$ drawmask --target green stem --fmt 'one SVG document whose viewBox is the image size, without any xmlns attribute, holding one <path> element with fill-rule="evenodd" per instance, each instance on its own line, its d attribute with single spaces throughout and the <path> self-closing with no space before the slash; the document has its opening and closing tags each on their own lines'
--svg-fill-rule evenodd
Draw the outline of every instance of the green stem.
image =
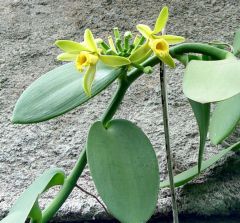
<svg viewBox="0 0 240 223">
<path fill-rule="evenodd" d="M 186 62 L 187 58 L 185 54 L 190 53 L 197 53 L 206 55 L 210 56 L 219 60 L 229 58 L 235 58 L 235 56 L 231 53 L 229 51 L 223 50 L 207 44 L 197 43 L 182 43 L 184 44 L 177 45 L 170 48 L 170 52 L 169 52 L 171 56 L 177 59 L 184 64 Z M 129 77 L 128 79 L 131 83 L 143 74 L 141 70 L 137 69 L 133 69 L 128 75 Z M 144 67 L 148 66 L 152 66 L 152 67 L 158 64 L 159 60 L 156 56 L 152 56 L 145 61 L 141 64 Z"/>
<path fill-rule="evenodd" d="M 43 212 L 42 221 L 42 223 L 46 223 L 52 218 L 62 205 L 68 197 L 75 186 L 77 181 L 81 175 L 87 163 L 86 153 L 86 149 L 84 147 L 84 149 L 81 153 L 79 158 L 76 164 L 70 174 L 66 179 L 61 189 L 57 195 L 49 205 Z"/>
<path fill-rule="evenodd" d="M 198 43 L 182 43 L 184 44 L 177 45 L 170 48 L 170 54 L 174 57 L 176 57 L 176 55 L 181 55 L 185 53 L 199 53 L 207 55 L 220 60 L 223 59 L 234 57 L 234 55 L 228 51 L 206 44 Z"/>
<path fill-rule="evenodd" d="M 119 79 L 119 83 L 118 88 L 113 98 L 104 114 L 102 118 L 103 125 L 106 126 L 107 124 L 112 118 L 116 112 L 120 104 L 121 103 L 126 92 L 131 83 L 126 80 L 125 77 Z"/>
</svg>

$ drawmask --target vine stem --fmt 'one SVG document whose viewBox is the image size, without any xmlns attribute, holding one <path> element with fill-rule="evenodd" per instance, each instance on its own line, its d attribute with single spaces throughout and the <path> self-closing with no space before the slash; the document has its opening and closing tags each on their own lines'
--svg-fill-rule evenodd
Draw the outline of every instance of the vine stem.
<svg viewBox="0 0 240 223">
<path fill-rule="evenodd" d="M 175 223 L 179 223 L 178 215 L 178 211 L 176 195 L 175 187 L 174 182 L 173 165 L 173 161 L 171 148 L 170 143 L 169 124 L 168 102 L 167 93 L 165 65 L 161 60 L 160 65 L 160 77 L 161 93 L 161 97 L 163 116 L 164 129 L 165 137 L 165 145 L 167 160 L 168 173 L 169 177 L 170 186 L 172 202 L 173 222 Z"/>
<path fill-rule="evenodd" d="M 87 163 L 86 151 L 85 147 L 83 151 L 82 151 L 78 160 L 70 174 L 66 179 L 63 184 L 62 187 L 55 198 L 52 201 L 45 209 L 42 214 L 42 223 L 47 223 L 55 214 L 57 212 L 68 197 L 74 188 L 77 181 L 81 175 Z"/>
<path fill-rule="evenodd" d="M 84 148 L 81 153 L 79 158 L 75 165 L 70 174 L 66 179 L 60 190 L 56 196 L 44 210 L 42 214 L 42 223 L 47 223 L 57 212 L 73 190 L 87 163 L 86 148 Z M 176 46 L 170 48 L 170 53 L 173 57 L 177 59 L 185 53 L 193 52 L 194 53 L 200 53 L 215 57 L 219 59 L 225 59 L 234 55 L 228 52 L 229 51 L 222 50 L 206 44 L 196 43 L 187 43 Z M 119 78 L 119 87 L 102 119 L 103 123 L 107 124 L 108 121 L 110 121 L 120 104 L 129 86 L 139 77 L 144 73 L 138 69 L 134 69 L 124 78 Z M 159 63 L 159 59 L 155 56 L 153 56 L 140 65 L 145 66 L 154 66 Z M 187 57 L 181 57 L 179 61 L 185 63 L 181 59 L 185 60 Z"/>
</svg>

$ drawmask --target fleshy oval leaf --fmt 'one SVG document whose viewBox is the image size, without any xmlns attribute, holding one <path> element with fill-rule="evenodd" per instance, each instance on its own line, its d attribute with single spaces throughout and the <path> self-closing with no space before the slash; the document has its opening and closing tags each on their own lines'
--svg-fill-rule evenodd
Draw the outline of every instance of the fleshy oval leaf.
<svg viewBox="0 0 240 223">
<path fill-rule="evenodd" d="M 42 212 L 38 204 L 38 199 L 41 194 L 48 189 L 56 185 L 63 185 L 65 179 L 65 175 L 63 171 L 59 169 L 54 168 L 46 171 L 30 185 L 28 189 L 25 190 L 12 207 L 8 215 L 0 221 L 2 223 L 25 223 L 28 217 L 32 219 L 34 223 L 35 222 L 41 222 L 42 216 Z"/>
<path fill-rule="evenodd" d="M 99 194 L 104 202 L 107 206 L 111 214 L 120 221 L 126 223 L 138 223 L 147 222 L 153 213 L 156 207 L 159 188 L 159 173 L 157 159 L 151 143 L 145 134 L 134 124 L 126 120 L 114 120 L 109 122 L 106 128 L 103 126 L 102 122 L 97 122 L 93 124 L 89 132 L 87 143 L 87 157 L 91 174 Z"/>
<path fill-rule="evenodd" d="M 98 62 L 95 79 L 93 83 L 90 97 L 85 94 L 82 84 L 83 73 L 78 72 L 75 67 L 74 63 L 69 63 L 56 68 L 42 76 L 31 84 L 23 93 L 18 100 L 13 113 L 12 122 L 15 123 L 22 124 L 35 123 L 51 119 L 55 117 L 63 114 L 82 104 L 105 89 L 109 85 L 124 71 L 121 68 L 115 69 Z"/>
<path fill-rule="evenodd" d="M 183 90 L 185 95 L 189 98 L 195 101 L 202 103 L 206 103 L 219 101 L 227 99 L 239 93 L 240 93 L 240 61 L 233 59 L 224 59 L 226 60 L 210 61 L 199 61 L 193 60 L 188 64 L 184 75 L 183 84 Z"/>
<path fill-rule="evenodd" d="M 238 94 L 226 100 L 217 103 L 217 105 L 213 113 L 212 118 L 210 122 L 210 128 L 209 130 L 211 142 L 216 145 L 220 143 L 227 137 L 231 134 L 240 120 L 240 94 Z"/>
</svg>

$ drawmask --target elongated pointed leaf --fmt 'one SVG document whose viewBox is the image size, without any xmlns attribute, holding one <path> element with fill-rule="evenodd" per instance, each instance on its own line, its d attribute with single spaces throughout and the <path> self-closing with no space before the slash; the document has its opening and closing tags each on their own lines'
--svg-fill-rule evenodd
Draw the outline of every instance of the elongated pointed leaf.
<svg viewBox="0 0 240 223">
<path fill-rule="evenodd" d="M 175 186 L 178 187 L 183 185 L 195 178 L 195 177 L 199 175 L 198 171 L 198 167 L 197 165 L 175 176 L 174 179 Z M 228 152 L 233 151 L 239 151 L 240 149 L 240 141 L 235 144 L 221 151 L 220 152 L 209 159 L 205 161 L 202 162 L 201 172 L 205 170 L 215 163 L 228 153 Z M 160 188 L 169 187 L 170 185 L 169 180 L 165 180 L 160 183 Z"/>
<path fill-rule="evenodd" d="M 41 222 L 42 214 L 40 209 L 38 205 L 38 197 L 45 191 L 51 187 L 57 185 L 61 185 L 64 183 L 65 175 L 63 171 L 59 169 L 51 169 L 49 170 L 44 172 L 40 177 L 36 179 L 30 187 L 26 190 L 23 193 L 17 200 L 6 217 L 0 221 L 2 223 L 25 223 L 26 219 L 30 216 L 34 221 L 35 222 Z"/>
<path fill-rule="evenodd" d="M 208 130 L 210 117 L 210 103 L 204 104 L 199 103 L 192 100 L 189 100 L 191 106 L 193 111 L 196 118 L 199 129 L 200 139 L 199 149 L 198 158 L 198 170 L 200 173 L 202 162 L 205 146 Z"/>
<path fill-rule="evenodd" d="M 137 126 L 130 122 L 125 120 L 114 120 L 109 122 L 106 129 L 101 122 L 94 123 L 89 132 L 87 143 L 87 157 L 91 174 L 97 189 L 102 199 L 107 206 L 111 214 L 120 221 L 126 223 L 141 223 L 146 222 L 151 216 L 156 208 L 159 186 L 159 176 L 158 165 L 155 153 L 151 144 L 147 137 Z"/>
<path fill-rule="evenodd" d="M 233 59 L 224 59 L 226 60 L 210 61 L 197 61 L 193 60 L 188 64 L 184 75 L 183 84 L 183 90 L 186 96 L 191 99 L 198 102 L 202 103 L 206 103 L 219 101 L 227 99 L 239 93 L 240 93 L 240 61 Z"/>
<path fill-rule="evenodd" d="M 214 144 L 218 144 L 231 134 L 240 120 L 240 94 L 237 94 L 237 95 L 233 97 L 223 101 L 217 103 L 216 109 L 214 110 L 210 124 L 210 130 L 209 128 L 211 142 Z"/>
<path fill-rule="evenodd" d="M 233 47 L 234 51 L 233 50 L 234 55 L 239 55 L 240 53 L 240 29 L 238 29 L 235 34 L 233 43 Z"/>
<path fill-rule="evenodd" d="M 75 67 L 74 63 L 68 63 L 57 68 L 49 72 L 42 76 L 30 85 L 23 93 L 16 104 L 13 114 L 12 122 L 24 124 L 45 121 L 65 113 L 84 103 L 85 102 L 90 99 L 85 93 L 82 86 L 83 73 L 78 72 Z M 98 94 L 115 80 L 123 71 L 121 68 L 115 69 L 106 66 L 99 62 L 97 66 L 96 74 L 91 93 L 92 97 Z"/>
</svg>

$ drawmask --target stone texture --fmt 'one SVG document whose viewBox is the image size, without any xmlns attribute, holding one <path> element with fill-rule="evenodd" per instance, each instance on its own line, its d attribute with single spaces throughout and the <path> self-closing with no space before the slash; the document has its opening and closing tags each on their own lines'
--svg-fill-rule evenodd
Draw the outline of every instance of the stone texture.
<svg viewBox="0 0 240 223">
<path fill-rule="evenodd" d="M 52 45 L 56 39 L 64 39 L 81 40 L 84 29 L 91 28 L 96 36 L 109 36 L 112 26 L 117 26 L 123 30 L 134 30 L 137 23 L 153 24 L 162 6 L 168 5 L 171 13 L 168 28 L 168 33 L 184 36 L 190 41 L 203 41 L 219 40 L 231 43 L 234 32 L 239 26 L 240 20 L 240 4 L 238 0 L 218 0 L 183 1 L 177 0 L 150 0 L 146 1 L 132 0 L 67 1 L 61 0 L 2 0 L 0 6 L 0 68 L 1 72 L 0 79 L 0 173 L 0 219 L 6 214 L 16 198 L 33 180 L 45 170 L 53 166 L 64 168 L 67 173 L 71 170 L 86 139 L 87 132 L 92 122 L 100 117 L 116 86 L 112 85 L 101 94 L 86 104 L 56 119 L 34 125 L 12 125 L 10 119 L 14 105 L 20 95 L 27 86 L 44 73 L 59 65 L 55 58 L 60 51 Z M 225 215 L 239 211 L 240 207 L 240 197 L 239 188 L 240 184 L 239 159 L 239 154 L 231 155 L 215 167 L 203 174 L 200 178 L 178 190 L 179 209 L 182 214 L 214 215 L 219 214 Z M 164 135 L 159 90 L 158 75 L 157 71 L 152 75 L 142 77 L 133 84 L 126 95 L 123 103 L 116 116 L 133 121 L 145 131 L 155 148 L 159 160 L 161 179 L 165 179 L 167 175 L 164 147 Z M 188 103 L 182 92 L 182 85 L 183 66 L 178 64 L 177 69 L 173 70 L 167 69 L 168 79 L 171 135 L 176 174 L 181 172 L 196 164 L 198 145 L 198 136 L 196 123 Z M 68 221 L 99 218 L 108 218 L 99 204 L 93 199 L 80 191 L 74 190 L 70 197 L 58 213 L 55 220 Z M 170 214 L 171 206 L 170 194 L 168 188 L 160 191 L 158 207 L 156 211 L 158 216 L 166 216 Z M 79 180 L 79 184 L 92 193 L 97 194 L 87 167 L 83 175 Z M 43 207 L 56 193 L 57 189 L 52 189 L 40 199 Z M 205 157 L 207 158 L 218 152 L 219 148 L 213 147 L 208 144 Z M 233 140 L 240 137 L 238 133 Z"/>
</svg>

